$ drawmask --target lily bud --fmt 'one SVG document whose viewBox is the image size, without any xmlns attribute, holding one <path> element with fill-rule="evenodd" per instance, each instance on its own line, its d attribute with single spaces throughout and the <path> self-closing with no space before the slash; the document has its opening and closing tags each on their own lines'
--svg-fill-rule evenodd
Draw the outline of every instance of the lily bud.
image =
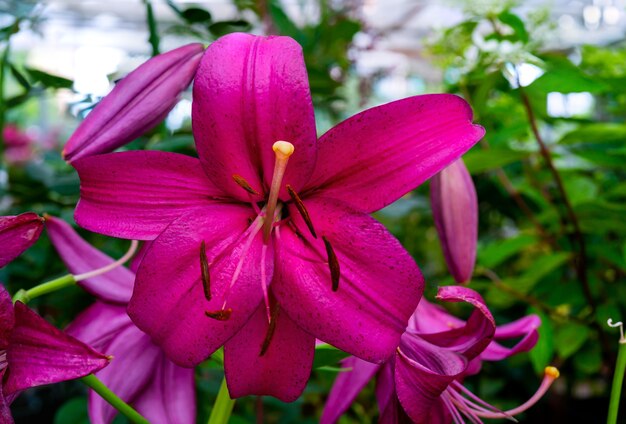
<svg viewBox="0 0 626 424">
<path fill-rule="evenodd" d="M 0 216 L 0 246 L 3 246 L 0 250 L 0 268 L 6 265 L 37 241 L 44 227 L 44 220 L 35 213 L 30 212 L 15 216 Z"/>
<path fill-rule="evenodd" d="M 193 43 L 151 58 L 116 84 L 114 88 L 94 109 L 79 126 L 69 139 L 63 151 L 64 158 L 70 162 L 78 158 L 112 151 L 149 131 L 165 118 L 178 101 L 179 94 L 187 88 L 194 76 L 204 49 L 201 43 Z"/>
<path fill-rule="evenodd" d="M 477 197 L 474 185 L 470 175 L 461 158 L 459 159 L 432 178 L 430 189 L 431 202 L 435 224 L 441 243 L 445 259 L 449 270 L 458 283 L 467 283 L 471 278 L 475 264 L 478 224 L 478 214 Z"/>
</svg>

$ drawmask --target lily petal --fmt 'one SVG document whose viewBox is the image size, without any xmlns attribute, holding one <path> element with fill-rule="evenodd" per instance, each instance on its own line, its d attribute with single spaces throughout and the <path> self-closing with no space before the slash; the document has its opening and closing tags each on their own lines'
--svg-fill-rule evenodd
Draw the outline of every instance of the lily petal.
<svg viewBox="0 0 626 424">
<path fill-rule="evenodd" d="M 8 399 L 6 399 L 3 390 L 2 384 L 0 384 L 0 422 L 4 424 L 13 424 L 14 422 L 9 405 Z M 3 381 L 6 369 L 7 368 L 0 370 L 0 381 Z"/>
<path fill-rule="evenodd" d="M 5 266 L 36 242 L 40 235 L 43 229 L 43 219 L 34 213 L 29 212 L 16 216 L 0 216 L 0 245 L 2 248 L 0 251 L 0 268 Z"/>
<path fill-rule="evenodd" d="M 354 211 L 345 205 L 330 199 L 317 199 L 304 201 L 317 233 L 331 244 L 338 261 L 340 272 L 337 290 L 334 292 L 328 257 L 322 240 L 313 238 L 306 233 L 306 227 L 295 208 L 290 206 L 290 215 L 302 235 L 297 235 L 286 225 L 278 245 L 278 274 L 272 284 L 273 289 L 278 301 L 296 323 L 319 339 L 367 361 L 380 362 L 388 358 L 396 349 L 401 335 L 423 292 L 423 278 L 416 264 L 395 238 L 378 222 L 368 215 Z"/>
<path fill-rule="evenodd" d="M 175 153 L 152 151 L 130 151 L 89 157 L 77 160 L 73 164 L 81 178 L 81 197 L 76 208 L 75 219 L 78 225 L 89 230 L 110 236 L 130 239 L 147 240 L 154 239 L 168 224 L 191 208 L 211 204 L 211 197 L 220 195 L 221 191 L 212 185 L 205 175 L 197 159 Z"/>
<path fill-rule="evenodd" d="M 244 327 L 224 345 L 224 363 L 226 380 L 231 397 L 236 398 L 249 395 L 266 395 L 273 396 L 285 402 L 295 401 L 302 393 L 310 376 L 315 349 L 315 338 L 301 329 L 282 311 L 274 312 L 275 326 L 271 335 L 268 335 L 269 327 L 264 303 L 262 303 Z M 265 346 L 263 355 L 260 353 Z M 277 304 L 273 308 L 280 308 Z"/>
<path fill-rule="evenodd" d="M 15 326 L 11 335 L 11 343 L 7 350 L 7 359 L 10 366 L 10 372 L 4 386 L 4 394 L 8 395 L 30 387 L 74 379 L 84 376 L 99 370 L 106 366 L 109 361 L 107 357 L 95 351 L 90 347 L 55 328 L 20 302 L 15 303 Z"/>
<path fill-rule="evenodd" d="M 15 324 L 14 309 L 11 296 L 5 288 L 0 284 L 0 350 L 6 350 L 10 342 L 10 336 Z"/>
<path fill-rule="evenodd" d="M 176 104 L 180 93 L 185 90 L 192 80 L 204 49 L 201 43 L 193 43 L 151 58 L 116 84 L 115 88 L 94 108 L 69 139 L 64 149 L 65 160 L 72 161 L 82 157 L 110 152 L 142 135 L 154 127 L 165 118 L 167 114 Z"/>
<path fill-rule="evenodd" d="M 472 147 L 484 134 L 484 128 L 471 123 L 472 111 L 466 102 L 457 96 L 444 94 L 411 97 L 366 110 L 344 121 L 324 134 L 319 141 L 318 158 L 314 172 L 305 188 L 312 194 L 318 189 L 325 196 L 342 200 L 356 209 L 366 212 L 374 212 L 393 202 L 437 173 Z"/>
<path fill-rule="evenodd" d="M 395 357 L 393 357 L 383 365 L 378 374 L 376 383 L 375 392 L 379 408 L 379 424 L 396 424 L 409 421 L 398 400 L 395 385 L 394 375 L 395 371 Z M 407 418 L 402 421 L 405 417 Z"/>
<path fill-rule="evenodd" d="M 78 235 L 70 225 L 61 219 L 50 216 L 46 216 L 48 237 L 67 267 L 72 274 L 80 274 L 106 266 L 116 261 L 92 246 Z M 131 297 L 135 274 L 123 266 L 119 266 L 107 273 L 78 282 L 81 287 L 101 300 L 115 303 L 126 304 Z"/>
<path fill-rule="evenodd" d="M 473 306 L 474 310 L 466 322 L 464 326 L 437 333 L 423 334 L 418 335 L 425 340 L 437 346 L 452 350 L 465 356 L 469 361 L 484 351 L 488 344 L 492 341 L 495 330 L 495 321 L 481 296 L 476 292 L 466 287 L 456 286 L 446 286 L 439 288 L 437 296 L 438 299 L 451 302 L 467 302 Z"/>
<path fill-rule="evenodd" d="M 141 395 L 134 403 L 137 410 L 152 424 L 192 424 L 196 422 L 196 399 L 194 375 L 194 368 L 180 368 L 161 353 L 160 358 L 152 372 L 153 376 L 150 383 L 144 389 Z"/>
<path fill-rule="evenodd" d="M 248 228 L 248 220 L 254 217 L 252 209 L 246 206 L 223 204 L 216 204 L 211 206 L 195 209 L 176 220 L 155 240 L 140 265 L 128 311 L 136 325 L 151 336 L 156 344 L 162 347 L 170 359 L 181 366 L 191 367 L 201 362 L 222 345 L 245 324 L 262 300 L 263 294 L 259 280 L 262 265 L 266 267 L 265 272 L 270 282 L 273 274 L 273 252 L 269 244 L 265 264 L 261 264 L 262 234 L 258 234 L 251 240 L 246 254 L 246 246 L 253 227 Z M 211 300 L 205 299 L 201 268 L 201 244 L 204 240 L 209 267 Z M 226 299 L 226 309 L 232 304 L 232 313 L 225 321 L 207 317 L 206 311 L 221 311 Z M 240 265 L 240 273 L 232 288 L 228 289 L 236 269 Z"/>
<path fill-rule="evenodd" d="M 137 397 L 141 395 L 142 391 L 146 385 L 153 384 L 154 371 L 161 357 L 161 352 L 151 341 L 149 337 L 133 325 L 130 325 L 116 335 L 107 349 L 107 353 L 112 355 L 113 359 L 110 365 L 96 374 L 98 378 L 124 401 L 132 404 Z M 90 392 L 89 401 L 89 413 L 91 421 L 95 424 L 109 424 L 119 412 L 97 394 Z"/>
<path fill-rule="evenodd" d="M 98 350 L 109 353 L 108 351 L 111 343 L 118 335 L 128 327 L 134 325 L 126 313 L 126 307 L 115 304 L 109 304 L 98 301 L 81 313 L 66 327 L 65 332 Z"/>
<path fill-rule="evenodd" d="M 491 361 L 499 361 L 519 353 L 531 350 L 536 344 L 539 338 L 538 329 L 541 324 L 541 319 L 536 315 L 530 315 L 510 323 L 498 326 L 496 330 L 494 339 L 480 356 L 481 359 Z M 513 347 L 508 348 L 496 342 L 497 341 L 517 338 L 522 337 Z"/>
<path fill-rule="evenodd" d="M 248 194 L 232 179 L 233 173 L 242 176 L 255 190 L 262 192 L 270 187 L 276 156 L 271 148 L 274 142 L 282 140 L 292 143 L 295 147 L 284 177 L 284 182 L 299 190 L 311 174 L 316 158 L 316 133 L 314 116 L 307 75 L 301 48 L 293 39 L 286 37 L 256 37 L 249 34 L 237 33 L 225 36 L 210 45 L 202 59 L 194 84 L 192 118 L 193 130 L 199 157 L 207 174 L 217 187 L 222 187 L 233 198 L 248 202 Z M 283 185 L 280 199 L 290 199 Z"/>
<path fill-rule="evenodd" d="M 341 365 L 346 371 L 339 372 L 327 399 L 322 416 L 320 420 L 320 424 L 331 424 L 336 422 L 340 417 L 347 410 L 370 380 L 374 377 L 381 367 L 380 365 L 367 362 L 355 357 L 348 357 L 341 361 Z"/>
<path fill-rule="evenodd" d="M 405 335 L 402 340 L 401 353 L 397 356 L 395 366 L 395 377 L 397 394 L 402 407 L 413 421 L 418 424 L 445 423 L 442 419 L 445 409 L 440 396 L 452 381 L 461 376 L 467 366 L 467 360 L 462 356 L 448 349 L 435 346 L 419 338 Z"/>
<path fill-rule="evenodd" d="M 471 279 L 475 263 L 478 228 L 478 205 L 476 191 L 471 177 L 462 160 L 458 159 L 432 178 L 430 189 L 430 194 L 434 220 L 441 244 L 448 269 L 458 283 L 466 283 Z"/>
</svg>

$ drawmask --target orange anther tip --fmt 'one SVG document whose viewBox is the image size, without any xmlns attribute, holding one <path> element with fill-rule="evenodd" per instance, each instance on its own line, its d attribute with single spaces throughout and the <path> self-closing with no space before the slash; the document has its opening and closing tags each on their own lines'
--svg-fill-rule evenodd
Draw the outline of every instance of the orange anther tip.
<svg viewBox="0 0 626 424">
<path fill-rule="evenodd" d="M 551 366 L 547 366 L 544 371 L 545 375 L 549 376 L 555 379 L 559 378 L 560 374 L 559 370 L 555 367 Z"/>
</svg>

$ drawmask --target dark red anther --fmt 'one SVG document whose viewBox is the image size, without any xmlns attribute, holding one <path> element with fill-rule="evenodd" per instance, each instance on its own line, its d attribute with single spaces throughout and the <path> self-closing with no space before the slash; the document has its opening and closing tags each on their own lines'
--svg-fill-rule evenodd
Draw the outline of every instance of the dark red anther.
<svg viewBox="0 0 626 424">
<path fill-rule="evenodd" d="M 210 283 L 210 277 L 208 259 L 206 253 L 206 248 L 205 243 L 206 242 L 202 241 L 200 247 L 200 256 L 201 272 L 201 276 L 205 298 L 209 301 L 211 300 Z"/>
<path fill-rule="evenodd" d="M 227 308 L 229 309 L 225 309 L 216 311 L 205 311 L 205 313 L 208 317 L 221 321 L 225 321 L 229 319 L 232 313 L 232 308 Z"/>
<path fill-rule="evenodd" d="M 278 316 L 279 308 L 278 304 L 276 304 L 273 309 L 271 313 L 268 329 L 264 339 L 262 343 L 260 352 L 259 356 L 263 356 L 266 352 L 269 346 L 273 336 L 275 332 L 276 325 L 276 321 Z"/>
<path fill-rule="evenodd" d="M 290 185 L 286 185 L 287 191 L 294 203 L 299 212 L 306 224 L 313 237 L 317 239 L 317 236 L 312 222 L 309 214 L 304 204 L 297 193 L 295 191 Z"/>
<path fill-rule="evenodd" d="M 241 176 L 237 174 L 233 174 L 232 177 L 233 179 L 236 183 L 250 194 L 260 196 L 260 193 L 253 189 L 247 181 Z"/>
<path fill-rule="evenodd" d="M 330 243 L 326 237 L 322 235 L 322 239 L 325 245 L 326 250 L 328 258 L 328 262 L 330 270 L 332 285 L 332 290 L 337 291 L 339 286 L 340 272 L 340 268 L 338 260 L 336 255 Z"/>
</svg>

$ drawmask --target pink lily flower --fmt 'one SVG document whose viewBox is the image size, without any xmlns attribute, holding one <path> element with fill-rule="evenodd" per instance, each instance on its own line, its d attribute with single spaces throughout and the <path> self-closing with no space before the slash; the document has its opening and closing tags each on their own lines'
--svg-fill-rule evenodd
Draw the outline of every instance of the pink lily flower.
<svg viewBox="0 0 626 424">
<path fill-rule="evenodd" d="M 90 347 L 57 329 L 20 302 L 13 305 L 10 295 L 0 284 L 0 423 L 7 424 L 13 423 L 9 406 L 19 393 L 27 388 L 79 378 L 101 369 L 107 365 L 109 361 L 107 357 L 97 352 Z"/>
<path fill-rule="evenodd" d="M 107 273 L 78 282 L 80 286 L 97 298 L 96 302 L 77 317 L 66 329 L 67 333 L 97 348 L 114 355 L 110 365 L 96 374 L 103 382 L 125 401 L 133 406 L 153 424 L 180 424 L 195 423 L 196 409 L 194 369 L 178 367 L 168 359 L 159 347 L 152 343 L 150 337 L 135 326 L 126 313 L 126 307 L 132 292 L 135 275 L 133 271 L 121 266 Z M 96 249 L 79 236 L 66 221 L 53 217 L 47 217 L 47 231 L 52 243 L 72 274 L 79 274 L 114 263 L 113 259 Z M 89 416 L 93 424 L 109 424 L 118 412 L 94 392 L 89 391 Z"/>
<path fill-rule="evenodd" d="M 0 216 L 0 245 L 2 248 L 0 251 L 0 268 L 6 265 L 17 257 L 37 241 L 44 227 L 44 220 L 35 213 L 30 212 L 15 216 Z"/>
<path fill-rule="evenodd" d="M 122 152 L 79 159 L 73 162 L 81 180 L 81 197 L 74 217 L 83 228 L 116 237 L 154 241 L 141 263 L 129 307 L 130 318 L 160 346 L 173 361 L 183 366 L 195 366 L 224 344 L 226 380 L 232 397 L 254 394 L 271 395 L 289 402 L 301 394 L 311 371 L 315 337 L 368 361 L 380 362 L 392 355 L 423 291 L 423 278 L 412 258 L 386 229 L 369 214 L 395 201 L 460 156 L 483 136 L 484 128 L 471 124 L 472 110 L 461 98 L 451 95 L 416 96 L 364 111 L 337 125 L 318 140 L 305 65 L 300 46 L 290 38 L 232 34 L 215 41 L 206 51 L 195 76 L 192 121 L 199 159 L 172 153 L 151 151 Z"/>
<path fill-rule="evenodd" d="M 352 370 L 339 373 L 328 399 L 320 423 L 334 423 L 346 411 L 362 389 L 373 377 L 377 377 L 376 394 L 379 405 L 381 423 L 415 422 L 421 424 L 464 423 L 463 415 L 474 423 L 482 423 L 481 418 L 508 418 L 529 408 L 545 393 L 559 373 L 550 366 L 537 393 L 525 404 L 510 411 L 502 412 L 480 399 L 462 385 L 464 378 L 479 372 L 481 361 L 498 361 L 521 352 L 529 351 L 537 343 L 540 321 L 537 316 L 531 315 L 509 324 L 497 327 L 492 316 L 481 297 L 470 288 L 447 286 L 439 289 L 437 299 L 454 302 L 464 301 L 474 306 L 475 310 L 466 322 L 451 315 L 441 307 L 422 300 L 411 319 L 394 358 L 382 365 L 372 364 L 353 357 L 344 360 L 343 366 Z M 522 337 L 511 349 L 501 345 L 498 341 Z"/>
<path fill-rule="evenodd" d="M 70 162 L 78 158 L 112 151 L 135 139 L 153 128 L 164 119 L 179 100 L 180 93 L 188 87 L 195 74 L 201 56 L 204 50 L 203 44 L 193 43 L 159 55 L 150 59 L 117 83 L 112 92 L 101 101 L 79 126 L 69 139 L 63 151 L 64 158 Z"/>
<path fill-rule="evenodd" d="M 430 194 L 434 220 L 441 244 L 448 269 L 458 283 L 468 283 L 471 279 L 475 263 L 478 228 L 478 205 L 476 191 L 471 177 L 462 159 L 458 159 L 431 179 Z"/>
</svg>

